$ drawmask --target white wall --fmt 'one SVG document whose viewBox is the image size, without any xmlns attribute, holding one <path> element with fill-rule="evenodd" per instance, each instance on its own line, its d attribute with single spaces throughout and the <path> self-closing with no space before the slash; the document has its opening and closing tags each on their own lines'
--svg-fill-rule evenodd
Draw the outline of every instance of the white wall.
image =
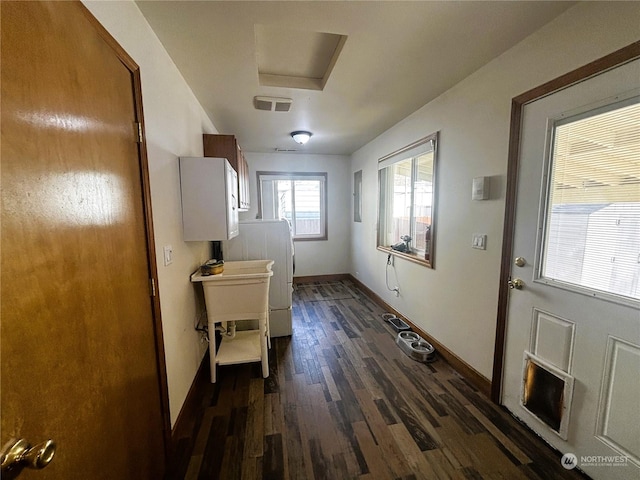
<svg viewBox="0 0 640 480">
<path fill-rule="evenodd" d="M 250 186 L 251 210 L 240 214 L 240 219 L 256 219 L 258 205 L 256 171 L 317 172 L 327 172 L 328 222 L 328 241 L 295 241 L 296 277 L 343 273 L 348 273 L 350 264 L 350 234 L 349 227 L 352 209 L 350 161 L 349 156 L 291 154 L 283 153 L 260 153 L 244 152 L 250 171 Z"/>
<path fill-rule="evenodd" d="M 85 5 L 140 67 L 155 239 L 157 256 L 158 276 L 168 381 L 171 421 L 174 424 L 206 350 L 206 344 L 202 344 L 194 327 L 196 315 L 196 303 L 193 286 L 189 283 L 189 275 L 210 256 L 210 242 L 183 242 L 178 157 L 203 155 L 202 133 L 217 133 L 214 127 L 167 53 L 133 1 L 84 1 Z M 173 246 L 173 263 L 165 268 L 163 260 L 163 248 L 166 244 Z"/>
<path fill-rule="evenodd" d="M 363 169 L 363 223 L 351 223 L 352 274 L 399 311 L 487 378 L 491 378 L 497 306 L 505 195 L 511 98 L 631 43 L 639 39 L 640 5 L 636 2 L 585 2 L 577 5 L 442 95 L 396 125 L 353 154 L 351 172 Z M 435 131 L 440 131 L 439 155 L 438 202 L 435 271 L 401 259 L 395 260 L 395 272 L 390 271 L 390 283 L 400 285 L 400 297 L 396 298 L 385 286 L 386 254 L 376 250 L 377 159 Z M 475 176 L 491 176 L 491 200 L 471 201 L 471 181 Z M 471 249 L 472 233 L 488 234 L 487 251 Z"/>
</svg>

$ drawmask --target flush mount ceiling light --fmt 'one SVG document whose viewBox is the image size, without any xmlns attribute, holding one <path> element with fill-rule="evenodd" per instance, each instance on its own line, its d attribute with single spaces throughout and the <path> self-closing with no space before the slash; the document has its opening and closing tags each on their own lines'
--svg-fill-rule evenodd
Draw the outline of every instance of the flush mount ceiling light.
<svg viewBox="0 0 640 480">
<path fill-rule="evenodd" d="M 292 137 L 294 141 L 301 145 L 302 145 L 306 144 L 312 135 L 312 133 L 307 131 L 295 131 L 291 133 L 291 137 Z"/>
</svg>

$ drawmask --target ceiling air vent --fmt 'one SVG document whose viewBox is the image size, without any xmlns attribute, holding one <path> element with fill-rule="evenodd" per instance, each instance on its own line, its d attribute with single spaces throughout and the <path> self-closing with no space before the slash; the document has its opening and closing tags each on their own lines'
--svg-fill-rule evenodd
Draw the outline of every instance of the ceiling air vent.
<svg viewBox="0 0 640 480">
<path fill-rule="evenodd" d="M 254 104 L 255 108 L 259 110 L 270 111 L 287 112 L 291 109 L 292 99 L 288 98 L 275 97 L 271 97 L 255 96 L 254 99 Z"/>
</svg>

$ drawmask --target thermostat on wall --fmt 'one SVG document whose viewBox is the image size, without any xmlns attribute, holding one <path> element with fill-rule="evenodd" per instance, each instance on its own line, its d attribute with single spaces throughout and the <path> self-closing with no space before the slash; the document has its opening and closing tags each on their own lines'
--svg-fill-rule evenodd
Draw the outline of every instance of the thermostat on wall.
<svg viewBox="0 0 640 480">
<path fill-rule="evenodd" d="M 477 177 L 473 179 L 472 192 L 472 200 L 484 200 L 489 199 L 489 177 Z"/>
</svg>

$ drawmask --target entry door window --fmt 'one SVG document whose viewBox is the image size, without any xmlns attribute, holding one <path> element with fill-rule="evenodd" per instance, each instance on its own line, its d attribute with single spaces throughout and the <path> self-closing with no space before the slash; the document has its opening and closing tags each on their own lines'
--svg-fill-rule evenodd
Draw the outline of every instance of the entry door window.
<svg viewBox="0 0 640 480">
<path fill-rule="evenodd" d="M 558 121 L 552 127 L 552 139 L 542 267 L 542 277 L 548 281 L 561 283 L 579 289 L 586 289 L 592 296 L 602 292 L 636 300 L 640 300 L 640 98 L 636 98 Z"/>
</svg>

